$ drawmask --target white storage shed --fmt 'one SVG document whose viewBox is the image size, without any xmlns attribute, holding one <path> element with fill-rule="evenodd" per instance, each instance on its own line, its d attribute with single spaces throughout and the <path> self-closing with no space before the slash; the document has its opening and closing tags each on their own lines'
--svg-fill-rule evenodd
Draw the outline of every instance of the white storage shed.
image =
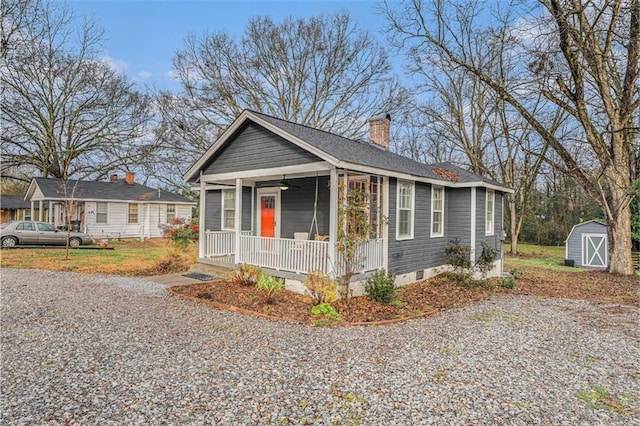
<svg viewBox="0 0 640 426">
<path fill-rule="evenodd" d="M 608 265 L 608 250 L 607 225 L 596 220 L 592 220 L 583 223 L 574 225 L 565 242 L 565 264 L 572 265 L 578 267 L 605 269 Z"/>
</svg>

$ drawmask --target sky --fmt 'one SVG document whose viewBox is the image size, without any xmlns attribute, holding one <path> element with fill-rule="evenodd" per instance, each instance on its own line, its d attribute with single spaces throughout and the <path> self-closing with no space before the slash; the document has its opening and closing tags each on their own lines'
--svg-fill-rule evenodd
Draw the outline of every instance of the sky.
<svg viewBox="0 0 640 426">
<path fill-rule="evenodd" d="M 188 34 L 200 35 L 207 31 L 212 32 L 224 30 L 239 38 L 243 33 L 247 23 L 253 16 L 270 15 L 277 23 L 288 16 L 305 17 L 346 10 L 360 27 L 367 30 L 375 37 L 384 43 L 385 37 L 381 30 L 385 20 L 375 11 L 380 1 L 362 0 L 343 1 L 325 0 L 283 0 L 277 1 L 251 0 L 70 0 L 69 4 L 80 17 L 85 16 L 92 18 L 105 32 L 104 46 L 106 59 L 117 69 L 132 78 L 142 89 L 146 87 L 178 91 L 180 86 L 171 76 L 172 58 L 175 52 L 181 49 Z"/>
</svg>

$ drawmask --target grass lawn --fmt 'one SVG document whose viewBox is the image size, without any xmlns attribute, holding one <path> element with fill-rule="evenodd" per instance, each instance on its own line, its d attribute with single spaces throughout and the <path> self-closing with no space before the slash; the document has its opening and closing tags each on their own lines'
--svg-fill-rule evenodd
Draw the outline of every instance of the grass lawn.
<svg viewBox="0 0 640 426">
<path fill-rule="evenodd" d="M 519 255 L 511 255 L 508 253 L 509 249 L 509 245 L 505 244 L 504 250 L 505 254 L 504 271 L 510 271 L 513 269 L 520 269 L 523 267 L 536 267 L 554 271 L 575 272 L 580 272 L 586 270 L 582 268 L 564 266 L 565 250 L 565 246 L 542 246 L 533 244 L 519 243 L 518 246 Z"/>
<path fill-rule="evenodd" d="M 143 242 L 136 240 L 109 241 L 109 246 L 114 250 L 99 250 L 77 249 L 69 250 L 68 260 L 64 248 L 57 249 L 0 249 L 0 266 L 4 268 L 39 269 L 93 273 L 115 274 L 137 276 L 153 275 L 187 269 L 189 264 L 195 263 L 195 246 L 185 250 L 177 250 L 170 245 L 167 239 L 150 239 Z"/>
</svg>

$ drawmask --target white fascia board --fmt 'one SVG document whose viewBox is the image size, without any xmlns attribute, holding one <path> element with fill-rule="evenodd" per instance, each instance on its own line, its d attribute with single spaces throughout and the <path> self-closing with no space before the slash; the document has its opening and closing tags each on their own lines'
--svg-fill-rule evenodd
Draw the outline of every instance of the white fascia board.
<svg viewBox="0 0 640 426">
<path fill-rule="evenodd" d="M 310 163 L 292 166 L 288 166 L 273 168 L 258 169 L 242 171 L 216 174 L 202 175 L 201 179 L 206 182 L 212 182 L 228 180 L 234 180 L 238 178 L 245 179 L 264 177 L 271 177 L 281 175 L 290 175 L 298 173 L 314 172 L 327 171 L 333 168 L 331 165 L 325 162 L 317 162 L 313 163 Z"/>
<path fill-rule="evenodd" d="M 460 188 L 483 187 L 500 191 L 500 192 L 513 193 L 513 189 L 508 188 L 497 185 L 479 181 L 474 182 L 456 183 L 448 181 L 417 176 L 410 174 L 382 169 L 341 161 L 339 161 L 337 167 L 361 172 L 381 175 L 398 178 L 398 179 L 428 183 L 434 185 L 443 186 L 453 188 Z"/>
<path fill-rule="evenodd" d="M 238 117 L 223 133 L 205 153 L 183 176 L 183 180 L 188 182 L 190 179 L 194 178 L 209 158 L 224 145 L 234 132 L 239 129 L 248 119 L 259 125 L 282 137 L 303 149 L 317 156 L 326 161 L 335 165 L 337 160 L 319 149 L 284 131 L 280 128 L 260 118 L 249 111 L 245 110 Z"/>
</svg>

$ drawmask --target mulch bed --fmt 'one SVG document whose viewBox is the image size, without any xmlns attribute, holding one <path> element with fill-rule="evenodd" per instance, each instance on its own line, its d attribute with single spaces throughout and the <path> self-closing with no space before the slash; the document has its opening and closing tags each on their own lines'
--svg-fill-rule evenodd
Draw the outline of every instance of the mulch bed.
<svg viewBox="0 0 640 426">
<path fill-rule="evenodd" d="M 580 299 L 636 306 L 640 306 L 640 282 L 637 277 L 617 277 L 600 271 L 572 272 L 545 271 L 534 268 L 523 268 L 523 277 L 518 279 L 514 289 L 501 288 L 497 279 L 478 284 L 464 284 L 457 282 L 453 276 L 446 274 L 400 288 L 398 292 L 397 301 L 393 304 L 380 303 L 366 296 L 337 301 L 333 305 L 341 317 L 339 321 L 329 321 L 322 317 L 311 315 L 311 302 L 306 296 L 286 290 L 279 292 L 272 304 L 266 303 L 266 294 L 254 287 L 241 286 L 224 280 L 218 280 L 170 288 L 175 295 L 204 303 L 219 309 L 235 310 L 243 313 L 313 325 L 351 325 L 384 324 L 431 315 L 444 310 L 463 306 L 480 301 L 494 294 L 513 294 Z"/>
</svg>

